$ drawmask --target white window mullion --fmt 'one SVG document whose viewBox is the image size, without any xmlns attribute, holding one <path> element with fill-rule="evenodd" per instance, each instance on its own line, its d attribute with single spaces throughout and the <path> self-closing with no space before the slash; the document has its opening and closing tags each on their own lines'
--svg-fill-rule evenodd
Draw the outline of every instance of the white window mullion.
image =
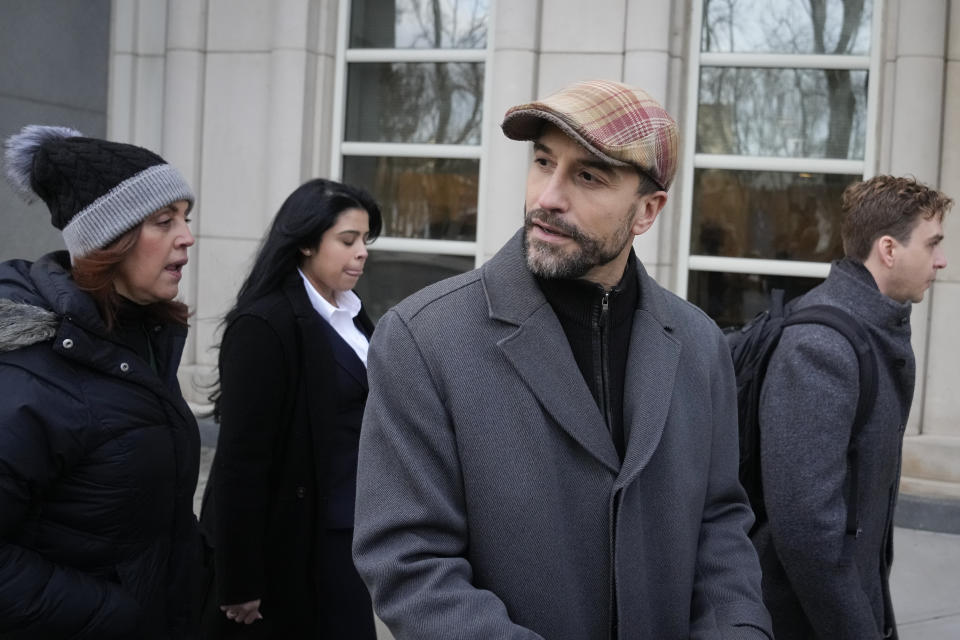
<svg viewBox="0 0 960 640">
<path fill-rule="evenodd" d="M 786 276 L 797 277 L 825 278 L 829 273 L 830 263 L 802 261 L 741 258 L 698 255 L 690 255 L 688 261 L 688 269 L 698 271 Z"/>
<path fill-rule="evenodd" d="M 344 0 L 340 5 L 337 34 L 336 53 L 336 60 L 334 76 L 334 91 L 331 136 L 331 151 L 330 176 L 338 180 L 342 180 L 342 164 L 341 145 L 343 138 L 345 121 L 346 95 L 346 82 L 347 66 L 345 59 L 348 45 L 351 5 L 350 0 Z"/>
<path fill-rule="evenodd" d="M 703 0 L 695 0 L 692 4 L 690 23 L 690 34 L 688 45 L 688 57 L 690 64 L 687 79 L 687 93 L 688 106 L 683 130 L 687 133 L 680 137 L 683 141 L 682 158 L 694 158 L 696 154 L 696 138 L 699 96 L 699 87 L 701 50 L 701 36 L 703 13 Z M 694 184 L 695 162 L 681 162 L 682 174 L 679 184 L 682 188 L 680 220 L 678 234 L 679 242 L 676 275 L 673 291 L 682 298 L 687 297 Z"/>
<path fill-rule="evenodd" d="M 372 250 L 399 251 L 418 253 L 427 253 L 453 255 L 474 256 L 476 252 L 477 242 L 414 238 L 405 238 L 381 236 L 371 246 Z"/>
<path fill-rule="evenodd" d="M 873 7 L 871 43 L 871 65 L 868 74 L 866 128 L 866 134 L 864 155 L 865 165 L 862 178 L 867 179 L 874 176 L 877 162 L 878 119 L 880 95 L 880 84 L 883 48 L 881 44 L 883 40 L 883 30 L 884 0 L 874 0 Z"/>
<path fill-rule="evenodd" d="M 860 160 L 854 160 L 804 157 L 798 158 L 768 157 L 730 155 L 715 154 L 694 154 L 694 164 L 696 168 L 724 169 L 731 170 L 797 172 L 840 174 L 862 174 L 866 164 Z"/>
<path fill-rule="evenodd" d="M 473 62 L 482 63 L 486 61 L 487 49 L 346 49 L 345 54 L 345 60 L 349 63 L 421 63 L 438 62 L 442 63 Z"/>
<path fill-rule="evenodd" d="M 737 53 L 718 53 L 700 52 L 700 66 L 719 67 L 776 68 L 840 69 L 861 70 L 869 70 L 871 65 L 871 56 L 826 55 L 822 54 L 781 54 Z M 698 38 L 696 46 L 699 50 L 700 42 Z"/>
<path fill-rule="evenodd" d="M 425 144 L 372 142 L 342 142 L 339 149 L 343 155 L 354 156 L 375 156 L 431 158 L 471 159 L 479 159 L 481 155 L 481 146 L 475 145 Z"/>
</svg>

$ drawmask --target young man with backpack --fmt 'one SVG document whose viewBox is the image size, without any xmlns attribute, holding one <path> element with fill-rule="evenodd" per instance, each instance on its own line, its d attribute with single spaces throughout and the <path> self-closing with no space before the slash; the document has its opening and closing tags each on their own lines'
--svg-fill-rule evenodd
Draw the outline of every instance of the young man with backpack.
<svg viewBox="0 0 960 640">
<path fill-rule="evenodd" d="M 892 555 L 893 514 L 899 483 L 902 441 L 914 390 L 915 363 L 910 341 L 911 303 L 919 302 L 945 263 L 942 221 L 953 200 L 913 179 L 883 175 L 849 186 L 843 194 L 842 238 L 846 257 L 832 264 L 828 278 L 793 305 L 766 370 L 759 402 L 760 465 L 765 513 L 751 534 L 763 567 L 763 591 L 778 640 L 819 638 L 867 640 L 898 637 L 888 584 Z M 865 391 L 864 354 L 855 352 L 856 340 L 837 328 L 816 320 L 791 325 L 789 317 L 821 304 L 838 308 L 860 325 L 873 357 L 871 390 Z"/>
</svg>

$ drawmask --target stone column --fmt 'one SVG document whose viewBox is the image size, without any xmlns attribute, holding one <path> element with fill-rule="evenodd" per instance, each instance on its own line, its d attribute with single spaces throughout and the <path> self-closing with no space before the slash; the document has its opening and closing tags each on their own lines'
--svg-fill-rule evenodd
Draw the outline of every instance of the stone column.
<svg viewBox="0 0 960 640">
<path fill-rule="evenodd" d="M 169 0 L 168 4 L 162 124 L 163 157 L 178 169 L 193 188 L 197 201 L 191 216 L 193 233 L 198 234 L 199 220 L 204 211 L 200 167 L 201 149 L 200 144 L 204 103 L 203 96 L 207 23 L 206 2 L 193 0 Z M 199 269 L 198 248 L 196 244 L 189 251 L 189 263 L 180 286 L 180 297 L 194 311 L 197 307 L 197 284 Z M 190 331 L 181 365 L 187 368 L 196 362 L 196 345 L 195 332 Z M 185 395 L 193 396 L 191 380 L 181 379 Z"/>
<path fill-rule="evenodd" d="M 689 22 L 688 3 L 665 0 L 631 0 L 627 6 L 623 81 L 629 84 L 639 86 L 660 102 L 681 126 L 681 141 L 678 153 L 683 153 L 682 141 L 687 132 L 682 131 L 684 119 L 680 91 L 683 86 L 684 29 Z M 666 287 L 676 280 L 670 270 L 676 250 L 675 232 L 681 211 L 681 175 L 678 167 L 678 175 L 668 194 L 667 204 L 650 231 L 636 238 L 634 245 L 635 251 L 649 273 Z"/>
<path fill-rule="evenodd" d="M 528 167 L 529 153 L 520 143 L 506 139 L 499 126 L 508 107 L 535 99 L 538 60 L 541 0 L 516 0 L 507 7 L 505 2 L 493 3 L 489 34 L 492 51 L 486 71 L 488 77 L 485 85 L 490 93 L 485 102 L 483 153 L 480 171 L 482 215 L 478 222 L 478 264 L 486 261 L 505 243 L 522 223 L 526 171 Z"/>
<path fill-rule="evenodd" d="M 888 3 L 884 80 L 884 127 L 880 135 L 884 137 L 879 172 L 913 176 L 956 197 L 960 196 L 956 145 L 960 128 L 959 92 L 960 76 L 955 66 L 960 50 L 958 33 L 960 2 L 950 0 L 954 10 L 948 13 L 948 0 L 934 0 L 918 3 L 901 0 Z M 900 515 L 910 512 L 909 525 L 940 527 L 946 504 L 960 498 L 960 429 L 957 423 L 960 406 L 953 382 L 958 341 L 953 330 L 956 312 L 960 309 L 960 273 L 955 266 L 941 273 L 938 282 L 930 289 L 922 303 L 915 305 L 911 320 L 917 365 L 917 383 L 905 440 Z M 960 261 L 960 229 L 950 213 L 945 220 L 947 261 Z"/>
</svg>

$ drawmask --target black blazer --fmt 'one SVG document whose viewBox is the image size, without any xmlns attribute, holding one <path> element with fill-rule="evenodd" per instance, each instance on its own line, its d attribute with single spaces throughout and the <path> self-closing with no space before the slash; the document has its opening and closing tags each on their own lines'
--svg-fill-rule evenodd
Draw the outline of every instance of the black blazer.
<svg viewBox="0 0 960 640">
<path fill-rule="evenodd" d="M 319 633 L 321 622 L 314 619 L 322 596 L 316 587 L 316 577 L 324 570 L 319 551 L 327 528 L 352 526 L 357 441 L 367 392 L 366 369 L 353 351 L 311 305 L 301 278 L 296 271 L 285 282 L 283 288 L 260 299 L 233 319 L 225 330 L 220 351 L 221 424 L 216 453 L 202 507 L 201 524 L 213 546 L 218 603 L 239 603 L 261 598 L 264 621 L 251 626 L 270 626 L 272 637 L 296 637 Z M 363 309 L 354 321 L 367 336 L 372 334 L 373 326 Z"/>
</svg>

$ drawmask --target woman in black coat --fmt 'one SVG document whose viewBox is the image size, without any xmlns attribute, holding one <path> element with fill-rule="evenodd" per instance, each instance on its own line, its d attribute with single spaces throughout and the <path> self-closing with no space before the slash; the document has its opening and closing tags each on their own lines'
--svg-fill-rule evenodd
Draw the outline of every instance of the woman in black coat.
<svg viewBox="0 0 960 640">
<path fill-rule="evenodd" d="M 231 310 L 227 313 L 219 357 L 220 388 L 213 398 L 221 430 L 200 520 L 214 548 L 216 584 L 215 602 L 207 602 L 204 627 L 210 637 L 375 639 L 371 600 L 352 563 L 351 550 L 359 432 L 367 393 L 366 352 L 373 327 L 352 290 L 361 274 L 367 255 L 366 245 L 381 232 L 380 209 L 365 191 L 335 182 L 316 178 L 295 190 L 282 205 Z"/>
<path fill-rule="evenodd" d="M 30 126 L 7 141 L 7 174 L 25 195 L 43 198 L 69 250 L 50 253 L 35 261 L 13 260 L 0 265 L 0 492 L 0 638 L 163 638 L 176 639 L 197 637 L 199 619 L 193 572 L 199 567 L 200 538 L 192 508 L 198 472 L 200 441 L 196 422 L 181 395 L 176 375 L 186 334 L 187 308 L 174 300 L 192 239 L 186 215 L 195 199 L 179 174 L 158 156 L 143 148 L 89 138 L 66 128 Z"/>
</svg>

